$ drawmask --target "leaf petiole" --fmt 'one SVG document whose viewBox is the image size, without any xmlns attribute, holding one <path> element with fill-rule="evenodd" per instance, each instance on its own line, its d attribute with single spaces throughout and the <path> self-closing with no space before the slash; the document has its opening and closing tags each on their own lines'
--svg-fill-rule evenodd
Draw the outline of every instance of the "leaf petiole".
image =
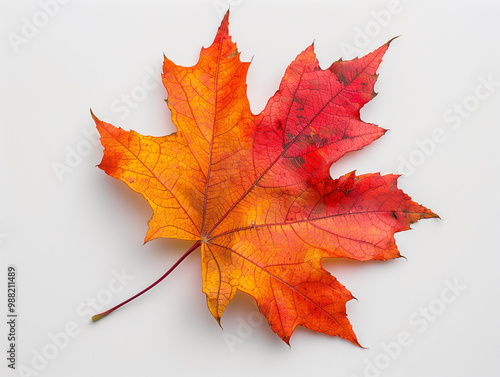
<svg viewBox="0 0 500 377">
<path fill-rule="evenodd" d="M 181 256 L 181 257 L 168 271 L 157 280 L 149 286 L 143 290 L 132 297 L 104 312 L 92 316 L 92 321 L 95 322 L 116 310 L 117 309 L 138 297 L 152 288 L 162 281 L 188 256 L 201 245 L 201 241 L 197 241 L 186 253 Z"/>
</svg>

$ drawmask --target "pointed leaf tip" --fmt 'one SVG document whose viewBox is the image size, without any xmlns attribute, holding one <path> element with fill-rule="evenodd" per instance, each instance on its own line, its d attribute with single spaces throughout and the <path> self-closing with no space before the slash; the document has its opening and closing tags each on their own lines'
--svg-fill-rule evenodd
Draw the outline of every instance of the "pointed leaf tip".
<svg viewBox="0 0 500 377">
<path fill-rule="evenodd" d="M 93 112 L 91 108 L 90 109 L 90 113 L 94 121 L 97 122 L 99 121 L 95 114 Z"/>
<path fill-rule="evenodd" d="M 387 47 L 388 46 L 396 39 L 400 37 L 400 35 L 396 36 L 392 38 L 387 42 L 386 43 Z"/>
</svg>

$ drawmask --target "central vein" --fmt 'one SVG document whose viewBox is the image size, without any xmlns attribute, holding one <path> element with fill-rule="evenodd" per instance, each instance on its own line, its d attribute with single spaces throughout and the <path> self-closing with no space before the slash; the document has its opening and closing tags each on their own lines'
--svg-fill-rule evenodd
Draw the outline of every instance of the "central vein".
<svg viewBox="0 0 500 377">
<path fill-rule="evenodd" d="M 218 94 L 219 77 L 221 57 L 223 45 L 221 40 L 219 44 L 219 49 L 218 53 L 214 84 L 214 95 L 215 95 L 213 111 L 213 122 L 211 139 L 210 144 L 209 159 L 208 170 L 206 178 L 205 193 L 204 198 L 203 213 L 201 231 L 201 237 L 206 239 L 205 228 L 207 213 L 207 209 L 208 195 L 209 185 L 211 174 L 213 151 L 214 141 L 216 132 L 217 116 Z"/>
</svg>

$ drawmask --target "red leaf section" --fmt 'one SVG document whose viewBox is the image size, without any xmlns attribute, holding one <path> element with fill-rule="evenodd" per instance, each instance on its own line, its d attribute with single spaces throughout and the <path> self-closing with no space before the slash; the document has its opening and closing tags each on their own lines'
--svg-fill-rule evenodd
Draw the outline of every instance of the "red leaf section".
<svg viewBox="0 0 500 377">
<path fill-rule="evenodd" d="M 359 117 L 359 112 L 362 106 L 376 95 L 373 88 L 377 78 L 376 71 L 389 44 L 388 43 L 373 52 L 359 59 L 335 62 L 329 69 L 321 70 L 312 45 L 302 52 L 288 68 L 278 91 L 269 101 L 265 109 L 257 119 L 258 128 L 255 140 L 254 157 L 258 164 L 264 166 L 272 166 L 260 184 L 271 186 L 278 183 L 303 185 L 304 181 L 312 185 L 329 177 L 329 167 L 346 153 L 364 147 L 384 134 L 385 130 L 375 125 L 361 121 Z"/>
</svg>

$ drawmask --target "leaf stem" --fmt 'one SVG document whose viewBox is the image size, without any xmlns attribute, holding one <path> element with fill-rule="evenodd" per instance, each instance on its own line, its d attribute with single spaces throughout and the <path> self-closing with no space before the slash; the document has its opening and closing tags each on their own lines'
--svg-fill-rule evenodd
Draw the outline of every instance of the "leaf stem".
<svg viewBox="0 0 500 377">
<path fill-rule="evenodd" d="M 157 280 L 149 286 L 138 293 L 132 297 L 108 310 L 99 314 L 92 316 L 92 321 L 95 322 L 116 310 L 117 309 L 138 297 L 152 288 L 162 281 L 188 256 L 201 245 L 201 241 L 197 241 L 185 254 L 183 254 L 179 260 L 163 275 Z"/>
</svg>

